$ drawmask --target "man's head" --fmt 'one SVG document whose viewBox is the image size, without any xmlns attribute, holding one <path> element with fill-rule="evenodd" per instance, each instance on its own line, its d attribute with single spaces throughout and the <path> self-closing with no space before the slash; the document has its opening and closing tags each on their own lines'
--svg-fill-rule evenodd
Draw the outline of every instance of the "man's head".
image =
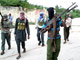
<svg viewBox="0 0 80 60">
<path fill-rule="evenodd" d="M 67 19 L 68 17 L 71 18 L 73 16 L 69 13 L 66 14 Z"/>
<path fill-rule="evenodd" d="M 4 14 L 3 17 L 4 20 L 8 20 L 8 15 L 6 14 Z"/>
<path fill-rule="evenodd" d="M 22 12 L 21 10 L 20 15 L 20 16 L 24 16 L 25 15 L 23 10 Z"/>
<path fill-rule="evenodd" d="M 24 11 L 21 11 L 20 14 L 20 19 L 25 19 L 25 15 Z"/>
<path fill-rule="evenodd" d="M 8 15 L 11 16 L 11 13 Z"/>
<path fill-rule="evenodd" d="M 48 13 L 49 19 L 52 19 L 54 16 L 54 9 L 55 8 L 51 7 L 47 9 Z"/>
<path fill-rule="evenodd" d="M 45 14 L 42 12 L 40 12 L 40 16 L 43 16 Z"/>
</svg>

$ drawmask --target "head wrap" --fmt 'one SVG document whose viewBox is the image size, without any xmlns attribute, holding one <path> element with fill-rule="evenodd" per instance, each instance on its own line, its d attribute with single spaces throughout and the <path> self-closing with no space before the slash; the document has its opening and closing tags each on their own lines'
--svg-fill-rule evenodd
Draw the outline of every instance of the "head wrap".
<svg viewBox="0 0 80 60">
<path fill-rule="evenodd" d="M 43 18 L 44 14 L 43 12 L 42 12 L 40 12 L 40 17 L 38 19 L 40 22 L 41 18 Z"/>
<path fill-rule="evenodd" d="M 4 20 L 8 20 L 8 15 L 6 14 L 4 14 L 3 17 Z"/>
<path fill-rule="evenodd" d="M 21 11 L 20 14 L 20 18 L 21 20 L 25 20 L 25 16 L 24 11 Z"/>
<path fill-rule="evenodd" d="M 51 20 L 54 16 L 54 9 L 55 8 L 51 7 L 47 9 L 49 18 Z"/>
</svg>

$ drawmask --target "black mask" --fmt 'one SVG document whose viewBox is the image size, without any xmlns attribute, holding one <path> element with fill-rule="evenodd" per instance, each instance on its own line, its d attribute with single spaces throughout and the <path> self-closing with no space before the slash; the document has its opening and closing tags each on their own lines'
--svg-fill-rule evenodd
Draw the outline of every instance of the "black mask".
<svg viewBox="0 0 80 60">
<path fill-rule="evenodd" d="M 49 18 L 51 20 L 54 16 L 54 9 L 55 8 L 51 7 L 47 9 Z"/>
</svg>

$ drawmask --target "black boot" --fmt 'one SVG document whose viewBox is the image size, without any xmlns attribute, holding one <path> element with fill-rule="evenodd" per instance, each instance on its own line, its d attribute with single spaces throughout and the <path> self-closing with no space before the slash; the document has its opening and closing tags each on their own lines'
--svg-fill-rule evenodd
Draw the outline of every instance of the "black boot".
<svg viewBox="0 0 80 60">
<path fill-rule="evenodd" d="M 10 48 L 12 47 L 8 47 L 8 50 L 12 49 Z"/>
<path fill-rule="evenodd" d="M 66 40 L 65 39 L 64 44 L 66 44 Z"/>
<path fill-rule="evenodd" d="M 38 45 L 42 44 L 41 43 L 41 41 L 39 41 Z"/>
<path fill-rule="evenodd" d="M 4 49 L 1 53 L 1 55 L 5 54 Z"/>
<path fill-rule="evenodd" d="M 24 48 L 23 51 L 24 54 L 26 52 L 26 48 Z"/>
<path fill-rule="evenodd" d="M 42 47 L 46 45 L 42 44 Z"/>
<path fill-rule="evenodd" d="M 69 39 L 66 40 L 69 41 Z"/>
</svg>

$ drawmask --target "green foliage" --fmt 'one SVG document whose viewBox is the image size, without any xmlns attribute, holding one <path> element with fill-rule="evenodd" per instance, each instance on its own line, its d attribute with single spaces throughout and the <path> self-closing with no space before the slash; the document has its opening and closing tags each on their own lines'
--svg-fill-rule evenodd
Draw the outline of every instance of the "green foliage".
<svg viewBox="0 0 80 60">
<path fill-rule="evenodd" d="M 24 8 L 29 8 L 29 3 L 27 2 L 20 2 L 20 6 Z"/>
<path fill-rule="evenodd" d="M 36 8 L 42 10 L 44 8 L 48 9 L 45 7 L 36 5 L 30 4 L 26 1 L 28 0 L 0 0 L 0 5 L 5 6 L 15 6 L 19 7 L 20 6 L 24 8 L 27 8 L 27 10 L 32 10 Z M 79 15 L 80 11 L 80 10 L 77 9 L 76 11 L 75 9 L 70 12 L 71 13 L 73 18 L 80 17 L 80 13 Z M 55 8 L 57 14 L 59 14 L 65 10 L 66 9 L 59 7 L 58 4 Z M 61 17 L 64 18 L 65 14 Z"/>
<path fill-rule="evenodd" d="M 79 15 L 80 11 L 80 10 L 76 9 L 78 10 L 74 10 L 71 12 L 72 16 L 72 17 L 76 18 L 80 17 L 80 13 Z"/>
<path fill-rule="evenodd" d="M 0 0 L 1 5 L 4 6 L 17 6 L 19 2 L 19 0 Z"/>
<path fill-rule="evenodd" d="M 38 9 L 43 9 L 43 7 L 41 6 L 33 5 L 28 3 L 27 0 L 0 0 L 0 4 L 3 6 L 15 6 L 19 7 L 20 6 L 24 8 L 31 9 L 37 8 Z"/>
</svg>

